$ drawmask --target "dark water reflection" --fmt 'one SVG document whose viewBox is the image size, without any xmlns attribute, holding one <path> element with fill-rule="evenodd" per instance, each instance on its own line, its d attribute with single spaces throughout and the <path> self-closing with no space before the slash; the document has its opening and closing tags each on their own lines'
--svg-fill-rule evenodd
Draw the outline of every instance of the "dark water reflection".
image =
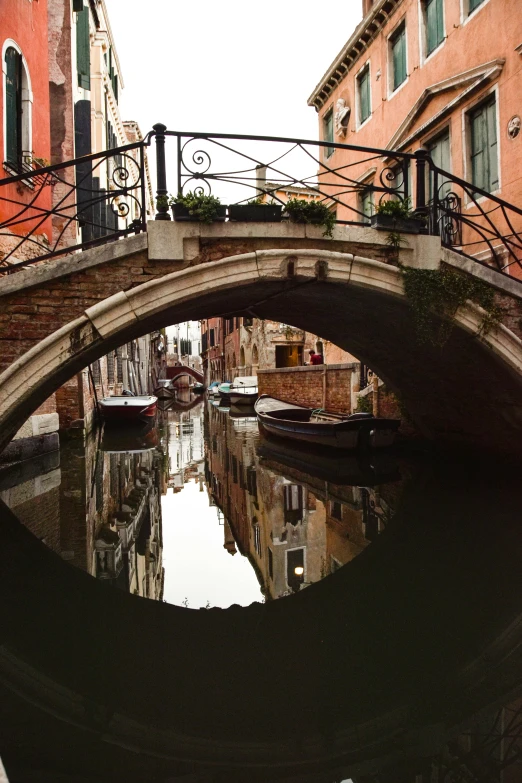
<svg viewBox="0 0 522 783">
<path fill-rule="evenodd" d="M 521 490 L 517 472 L 505 467 L 383 455 L 334 457 L 296 451 L 284 443 L 260 439 L 254 415 L 187 398 L 160 412 L 156 428 L 130 433 L 104 431 L 83 442 L 66 442 L 59 453 L 0 473 L 0 497 L 33 535 L 25 534 L 4 506 L 1 542 L 0 752 L 10 780 L 147 781 L 340 781 L 350 777 L 357 783 L 519 783 L 522 779 L 522 529 L 520 522 Z"/>
</svg>

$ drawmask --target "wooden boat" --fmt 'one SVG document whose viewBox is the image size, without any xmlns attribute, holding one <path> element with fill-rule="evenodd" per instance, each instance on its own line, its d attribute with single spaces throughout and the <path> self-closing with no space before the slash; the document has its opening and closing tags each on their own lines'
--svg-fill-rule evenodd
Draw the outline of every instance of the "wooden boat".
<svg viewBox="0 0 522 783">
<path fill-rule="evenodd" d="M 231 404 L 240 405 L 253 405 L 258 397 L 257 376 L 245 376 L 236 378 L 231 384 L 225 383 L 219 387 L 220 398 Z"/>
<path fill-rule="evenodd" d="M 282 438 L 335 448 L 351 450 L 359 448 L 383 448 L 391 445 L 401 421 L 399 420 L 377 418 L 367 413 L 356 413 L 351 415 L 337 414 L 319 410 L 312 410 L 263 395 L 255 403 L 255 409 L 259 422 L 266 433 Z"/>
<path fill-rule="evenodd" d="M 161 400 L 172 399 L 176 396 L 176 391 L 170 379 L 159 379 L 157 387 L 154 390 L 154 394 Z"/>
<path fill-rule="evenodd" d="M 147 419 L 153 417 L 156 413 L 158 398 L 152 395 L 137 395 L 127 394 L 125 395 L 105 397 L 99 401 L 99 409 L 106 422 L 116 422 L 134 420 Z"/>
</svg>

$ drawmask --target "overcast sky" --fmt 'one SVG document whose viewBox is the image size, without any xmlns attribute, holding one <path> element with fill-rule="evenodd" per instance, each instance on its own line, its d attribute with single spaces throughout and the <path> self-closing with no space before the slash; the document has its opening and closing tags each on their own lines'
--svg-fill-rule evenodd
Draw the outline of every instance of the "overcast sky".
<svg viewBox="0 0 522 783">
<path fill-rule="evenodd" d="M 317 138 L 317 113 L 306 105 L 308 97 L 361 18 L 361 0 L 348 0 L 333 7 L 310 0 L 264 0 L 260 4 L 234 0 L 186 2 L 179 0 L 106 0 L 125 85 L 121 101 L 123 119 L 136 119 L 145 133 L 154 123 L 163 122 L 172 130 L 217 132 Z"/>
</svg>

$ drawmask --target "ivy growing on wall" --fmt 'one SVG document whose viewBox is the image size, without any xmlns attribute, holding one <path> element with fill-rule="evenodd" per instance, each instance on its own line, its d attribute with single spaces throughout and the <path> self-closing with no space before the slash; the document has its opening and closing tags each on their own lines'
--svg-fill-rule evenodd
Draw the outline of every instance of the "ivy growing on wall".
<svg viewBox="0 0 522 783">
<path fill-rule="evenodd" d="M 485 282 L 443 266 L 437 270 L 425 270 L 409 268 L 399 264 L 403 278 L 406 296 L 412 307 L 418 341 L 442 347 L 450 337 L 455 321 L 455 316 L 459 308 L 469 301 L 476 303 L 485 311 L 480 328 L 480 335 L 484 336 L 500 323 L 503 310 L 495 301 L 495 291 Z"/>
</svg>

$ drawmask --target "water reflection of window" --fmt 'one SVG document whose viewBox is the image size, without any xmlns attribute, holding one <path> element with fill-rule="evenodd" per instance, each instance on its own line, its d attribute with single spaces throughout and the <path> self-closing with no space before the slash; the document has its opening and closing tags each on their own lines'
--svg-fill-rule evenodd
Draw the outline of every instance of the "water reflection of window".
<svg viewBox="0 0 522 783">
<path fill-rule="evenodd" d="M 268 554 L 268 566 L 269 576 L 273 581 L 273 554 L 272 550 L 268 548 L 267 550 Z"/>
<path fill-rule="evenodd" d="M 114 500 L 118 500 L 119 490 L 119 468 L 117 455 L 110 453 L 110 492 L 111 496 Z"/>
<path fill-rule="evenodd" d="M 373 498 L 371 498 L 367 489 L 361 489 L 362 499 L 363 522 L 366 540 L 372 541 L 379 535 L 379 517 L 375 510 L 375 502 Z"/>
<path fill-rule="evenodd" d="M 330 501 L 330 516 L 337 520 L 342 521 L 342 503 L 335 501 Z"/>
<path fill-rule="evenodd" d="M 252 521 L 254 538 L 254 544 L 255 550 L 257 554 L 260 558 L 262 557 L 261 544 L 261 538 L 260 527 L 258 522 L 257 517 L 254 516 Z"/>
<path fill-rule="evenodd" d="M 294 525 L 303 520 L 304 498 L 303 486 L 288 484 L 283 486 L 284 506 L 284 518 L 285 524 L 290 523 Z"/>
<path fill-rule="evenodd" d="M 102 452 L 98 452 L 98 458 L 96 463 L 95 472 L 96 496 L 96 510 L 99 511 L 103 508 L 103 456 Z"/>
<path fill-rule="evenodd" d="M 249 494 L 254 498 L 257 498 L 257 481 L 256 472 L 254 467 L 249 467 L 247 470 L 247 486 Z"/>
<path fill-rule="evenodd" d="M 287 550 L 286 554 L 287 558 L 287 583 L 290 588 L 295 591 L 299 590 L 300 585 L 305 581 L 305 575 L 304 548 Z"/>
<path fill-rule="evenodd" d="M 237 484 L 238 482 L 238 464 L 236 456 L 232 456 L 232 470 L 233 482 Z"/>
</svg>

